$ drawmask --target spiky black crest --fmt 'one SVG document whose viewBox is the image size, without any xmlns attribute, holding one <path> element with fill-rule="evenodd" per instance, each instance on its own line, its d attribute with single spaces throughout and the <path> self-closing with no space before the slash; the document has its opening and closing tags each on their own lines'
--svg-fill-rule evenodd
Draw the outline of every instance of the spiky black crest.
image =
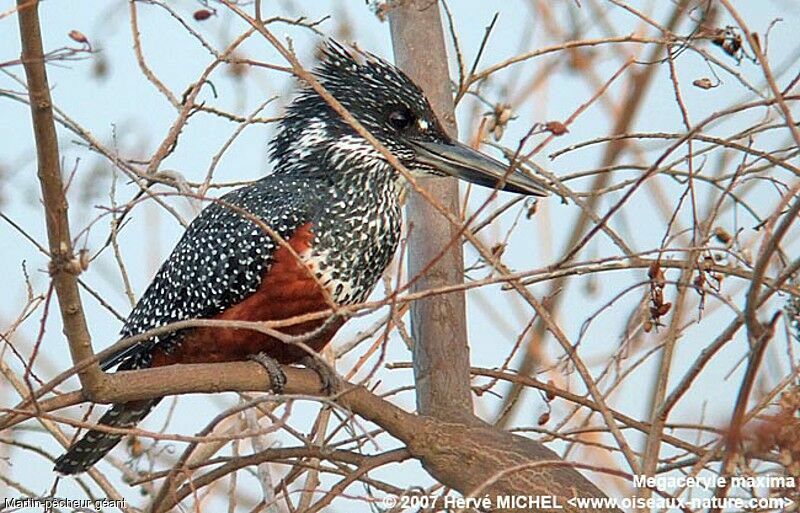
<svg viewBox="0 0 800 513">
<path fill-rule="evenodd" d="M 328 40 L 322 50 L 323 58 L 313 72 L 323 87 L 368 130 L 393 152 L 400 159 L 412 164 L 414 153 L 406 143 L 408 138 L 420 140 L 440 140 L 446 137 L 437 118 L 420 88 L 398 68 L 373 54 L 345 46 L 333 40 Z M 310 87 L 303 88 L 287 110 L 277 135 L 272 144 L 272 155 L 277 172 L 297 171 L 293 166 L 316 149 L 325 148 L 329 151 L 357 151 L 365 158 L 369 157 L 373 162 L 384 161 L 377 152 L 345 121 Z M 400 131 L 396 124 L 398 115 L 405 116 L 412 122 Z"/>
<path fill-rule="evenodd" d="M 367 101 L 378 99 L 384 100 L 391 93 L 391 100 L 404 104 L 408 107 L 418 111 L 430 110 L 430 107 L 422 91 L 409 77 L 398 68 L 372 53 L 354 48 L 350 49 L 333 40 L 328 40 L 323 49 L 324 58 L 314 72 L 324 86 L 332 93 L 340 92 L 346 100 L 350 95 L 346 93 L 358 88 L 358 97 L 362 97 L 362 93 L 367 93 L 363 99 Z M 386 105 L 374 102 L 373 106 Z"/>
</svg>

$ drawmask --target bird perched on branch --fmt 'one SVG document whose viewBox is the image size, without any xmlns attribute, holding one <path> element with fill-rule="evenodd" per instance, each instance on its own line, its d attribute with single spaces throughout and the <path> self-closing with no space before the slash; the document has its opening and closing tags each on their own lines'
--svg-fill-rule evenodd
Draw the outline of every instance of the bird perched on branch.
<svg viewBox="0 0 800 513">
<path fill-rule="evenodd" d="M 302 90 L 287 110 L 270 149 L 275 172 L 249 185 L 233 191 L 206 207 L 190 225 L 129 316 L 120 334 L 126 338 L 178 321 L 193 319 L 252 321 L 284 320 L 365 301 L 394 255 L 401 233 L 401 194 L 407 182 L 401 173 L 309 86 Z M 478 184 L 529 195 L 546 196 L 546 186 L 448 137 L 421 90 L 402 71 L 377 57 L 329 42 L 315 74 L 321 85 L 415 175 L 457 176 Z M 312 353 L 323 349 L 344 321 L 334 316 L 308 319 L 280 328 L 280 335 L 227 327 L 201 326 L 154 336 L 118 352 L 101 363 L 103 369 L 131 370 L 185 363 L 206 363 L 242 360 L 255 357 L 266 366 L 276 390 L 286 381 L 279 364 L 301 363 L 318 371 L 326 387 L 333 383 Z M 65 475 L 86 471 L 118 443 L 122 435 L 92 429 L 56 461 L 55 470 Z M 142 420 L 161 399 L 157 398 L 112 405 L 98 423 L 128 429 Z"/>
</svg>

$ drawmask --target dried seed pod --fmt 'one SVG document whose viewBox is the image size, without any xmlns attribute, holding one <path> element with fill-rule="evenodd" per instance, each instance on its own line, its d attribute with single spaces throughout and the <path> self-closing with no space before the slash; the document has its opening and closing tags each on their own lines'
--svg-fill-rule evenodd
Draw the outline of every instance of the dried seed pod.
<svg viewBox="0 0 800 513">
<path fill-rule="evenodd" d="M 545 129 L 555 136 L 560 136 L 565 134 L 568 132 L 568 128 L 562 122 L 558 121 L 548 121 L 545 125 Z"/>
<path fill-rule="evenodd" d="M 549 421 L 550 417 L 550 413 L 548 412 L 543 412 L 539 417 L 537 421 L 537 424 L 541 426 L 545 424 Z"/>
<path fill-rule="evenodd" d="M 693 85 L 696 87 L 707 90 L 712 88 L 716 86 L 712 82 L 709 78 L 704 77 L 704 78 L 697 79 L 693 81 Z"/>
<path fill-rule="evenodd" d="M 83 44 L 89 44 L 88 38 L 81 32 L 73 29 L 67 35 L 74 41 Z"/>
<path fill-rule="evenodd" d="M 656 310 L 659 318 L 660 317 L 665 315 L 670 311 L 672 304 L 673 303 L 668 302 L 659 305 Z"/>
<path fill-rule="evenodd" d="M 654 280 L 661 272 L 660 267 L 660 262 L 658 261 L 653 261 L 648 268 L 648 276 L 650 280 Z"/>
<path fill-rule="evenodd" d="M 656 260 L 649 265 L 648 272 L 648 278 L 652 281 L 654 286 L 659 287 L 663 287 L 666 283 L 664 275 L 660 265 L 660 261 Z"/>
<path fill-rule="evenodd" d="M 81 270 L 84 271 L 88 270 L 89 265 L 91 261 L 91 257 L 89 253 L 88 249 L 82 248 L 84 249 L 79 250 L 78 256 L 78 260 Z"/>
<path fill-rule="evenodd" d="M 736 32 L 734 28 L 730 27 L 726 27 L 725 29 L 718 29 L 715 35 L 712 39 L 713 44 L 720 47 L 726 54 L 740 61 L 743 52 L 742 47 L 742 36 Z"/>
<path fill-rule="evenodd" d="M 495 113 L 498 123 L 504 125 L 511 119 L 513 113 L 510 105 L 503 103 L 501 103 L 496 106 Z"/>
<path fill-rule="evenodd" d="M 199 9 L 194 12 L 193 15 L 194 20 L 199 21 L 203 21 L 209 19 L 213 14 L 212 12 L 206 9 Z"/>
<path fill-rule="evenodd" d="M 719 227 L 715 227 L 713 233 L 716 239 L 720 242 L 727 245 L 731 243 L 733 239 L 730 233 L 728 233 L 724 228 L 717 226 Z"/>
<path fill-rule="evenodd" d="M 512 119 L 513 112 L 510 105 L 505 103 L 498 103 L 494 108 L 488 121 L 487 130 L 492 133 L 495 140 L 501 139 L 508 122 Z"/>
</svg>

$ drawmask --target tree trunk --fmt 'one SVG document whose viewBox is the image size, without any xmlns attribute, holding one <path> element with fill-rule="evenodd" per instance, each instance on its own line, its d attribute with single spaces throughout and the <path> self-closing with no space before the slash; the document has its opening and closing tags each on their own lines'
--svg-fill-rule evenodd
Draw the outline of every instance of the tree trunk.
<svg viewBox="0 0 800 513">
<path fill-rule="evenodd" d="M 474 416 L 470 387 L 469 362 L 464 293 L 460 291 L 444 295 L 437 295 L 412 303 L 410 311 L 414 345 L 413 354 L 418 412 L 448 420 L 469 420 Z M 429 0 L 401 2 L 390 10 L 389 19 L 396 63 L 422 88 L 443 125 L 451 136 L 457 136 L 445 45 L 438 4 Z M 458 230 L 417 193 L 412 191 L 407 204 L 408 234 L 408 277 L 420 276 L 413 285 L 412 291 L 427 290 L 463 282 L 463 254 Z M 419 184 L 451 212 L 458 213 L 458 183 L 456 178 L 430 178 L 421 180 Z M 446 246 L 447 250 L 438 260 L 434 260 Z"/>
</svg>

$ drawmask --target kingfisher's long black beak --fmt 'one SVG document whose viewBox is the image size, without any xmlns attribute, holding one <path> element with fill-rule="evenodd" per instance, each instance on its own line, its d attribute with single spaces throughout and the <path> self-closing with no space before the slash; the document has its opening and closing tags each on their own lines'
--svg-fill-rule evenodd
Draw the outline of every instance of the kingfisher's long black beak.
<svg viewBox="0 0 800 513">
<path fill-rule="evenodd" d="M 549 189 L 544 183 L 518 171 L 508 172 L 508 166 L 457 141 L 440 142 L 418 141 L 413 141 L 413 145 L 416 151 L 418 161 L 428 165 L 446 174 L 460 178 L 476 184 L 496 189 L 502 182 L 501 190 L 528 195 L 539 196 L 545 196 L 549 195 Z"/>
</svg>

